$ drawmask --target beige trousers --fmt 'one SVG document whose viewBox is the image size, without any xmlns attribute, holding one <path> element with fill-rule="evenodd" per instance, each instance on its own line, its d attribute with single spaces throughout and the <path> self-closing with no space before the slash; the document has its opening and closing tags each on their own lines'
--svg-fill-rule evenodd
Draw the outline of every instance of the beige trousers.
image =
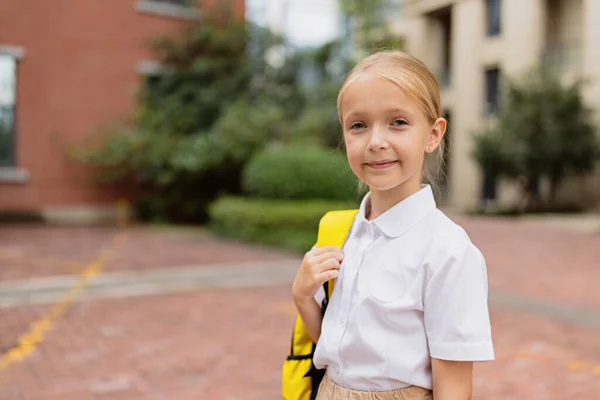
<svg viewBox="0 0 600 400">
<path fill-rule="evenodd" d="M 412 386 L 396 390 L 375 392 L 358 391 L 347 389 L 337 385 L 330 380 L 326 373 L 319 387 L 316 400 L 433 400 L 433 395 L 431 390 L 416 386 Z"/>
</svg>

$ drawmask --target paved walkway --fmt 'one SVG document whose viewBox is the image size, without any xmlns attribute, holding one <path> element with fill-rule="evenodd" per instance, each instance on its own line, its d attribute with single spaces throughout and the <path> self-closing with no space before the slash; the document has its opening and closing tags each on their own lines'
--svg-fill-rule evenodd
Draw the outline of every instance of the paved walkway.
<svg viewBox="0 0 600 400">
<path fill-rule="evenodd" d="M 101 273 L 86 282 L 86 287 L 53 324 L 31 354 L 0 372 L 0 399 L 275 399 L 279 398 L 279 376 L 281 363 L 288 348 L 294 309 L 289 293 L 298 260 L 297 256 L 216 240 L 201 233 L 134 229 L 104 263 Z M 553 227 L 539 222 L 460 218 L 461 222 L 487 257 L 490 281 L 490 298 L 497 362 L 477 365 L 474 399 L 545 399 L 600 398 L 600 294 L 597 288 L 600 250 L 600 236 Z M 10 227 L 0 228 L 0 263 L 3 252 L 31 269 L 8 268 L 11 279 L 0 283 L 0 356 L 16 346 L 21 335 L 31 330 L 32 322 L 44 320 L 66 289 L 78 283 L 78 277 L 66 275 L 63 268 L 42 267 L 31 260 L 38 256 L 55 257 L 57 267 L 67 259 L 78 258 L 81 268 L 94 259 L 93 249 L 107 248 L 119 232 L 108 229 L 95 229 Z M 58 253 L 34 240 L 48 242 L 50 233 Z M 178 263 L 161 263 L 176 251 Z M 29 262 L 14 255 L 20 248 L 24 259 L 32 251 Z M 67 250 L 89 242 L 87 250 Z"/>
<path fill-rule="evenodd" d="M 102 274 L 87 284 L 84 291 L 78 296 L 78 300 L 136 297 L 198 290 L 261 287 L 292 283 L 301 259 L 293 259 L 284 261 L 271 261 L 228 264 L 204 265 L 200 267 L 167 268 L 138 271 L 111 272 Z M 490 306 L 498 309 L 511 310 L 549 318 L 565 323 L 573 324 L 600 330 L 600 309 L 573 306 L 554 301 L 541 299 L 497 289 L 491 289 L 489 295 Z M 0 283 L 0 309 L 26 305 L 52 304 L 58 301 L 64 293 L 77 284 L 78 276 L 69 275 L 13 281 Z"/>
<path fill-rule="evenodd" d="M 290 259 L 290 254 L 213 238 L 204 231 L 196 228 L 178 229 L 160 227 L 154 228 L 127 228 L 124 238 L 120 229 L 108 227 L 63 227 L 27 225 L 20 226 L 0 225 L 0 281 L 78 273 L 86 265 L 103 251 L 118 248 L 118 251 L 112 251 L 102 268 L 104 272 L 115 271 L 145 270 L 159 268 L 234 262 L 281 260 Z"/>
</svg>

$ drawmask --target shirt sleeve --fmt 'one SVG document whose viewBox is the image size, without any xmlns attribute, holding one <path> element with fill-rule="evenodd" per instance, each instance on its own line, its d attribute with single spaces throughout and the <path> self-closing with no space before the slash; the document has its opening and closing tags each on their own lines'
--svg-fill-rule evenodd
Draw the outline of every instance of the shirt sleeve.
<svg viewBox="0 0 600 400">
<path fill-rule="evenodd" d="M 456 251 L 441 265 L 434 271 L 426 286 L 424 301 L 424 314 L 425 326 L 431 357 L 445 360 L 464 361 L 487 361 L 494 360 L 494 353 L 491 334 L 491 328 L 488 307 L 488 290 L 486 264 L 482 254 L 470 241 L 467 245 Z"/>
</svg>

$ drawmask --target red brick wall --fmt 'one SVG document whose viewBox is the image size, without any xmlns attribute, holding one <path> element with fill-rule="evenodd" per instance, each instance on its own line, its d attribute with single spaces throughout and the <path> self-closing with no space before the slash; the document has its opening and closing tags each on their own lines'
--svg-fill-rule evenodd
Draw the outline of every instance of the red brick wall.
<svg viewBox="0 0 600 400">
<path fill-rule="evenodd" d="M 134 95 L 141 78 L 137 71 L 138 64 L 153 57 L 144 46 L 144 41 L 151 36 L 167 33 L 177 33 L 184 20 L 140 12 L 135 8 L 139 0 L 48 0 L 0 1 L 0 44 L 23 47 L 26 54 L 17 66 L 17 113 L 16 118 L 17 166 L 26 169 L 31 176 L 26 184 L 12 184 L 0 182 L 0 210 L 41 210 L 47 207 L 86 205 L 93 205 L 112 202 L 121 195 L 117 189 L 98 188 L 91 182 L 91 172 L 66 157 L 68 149 L 81 141 L 100 124 L 131 114 L 134 109 Z M 231 0 L 241 16 L 244 12 L 244 0 Z"/>
</svg>

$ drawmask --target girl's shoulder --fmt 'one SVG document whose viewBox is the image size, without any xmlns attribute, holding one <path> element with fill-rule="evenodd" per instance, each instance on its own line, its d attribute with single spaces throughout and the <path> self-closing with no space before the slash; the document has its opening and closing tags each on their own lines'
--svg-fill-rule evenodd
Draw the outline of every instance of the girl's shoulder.
<svg viewBox="0 0 600 400">
<path fill-rule="evenodd" d="M 484 263 L 483 256 L 480 250 L 472 241 L 470 236 L 464 228 L 437 208 L 426 223 L 425 230 L 429 232 L 428 249 L 427 253 L 435 256 L 437 265 L 443 265 L 445 261 L 463 259 L 467 257 Z"/>
<path fill-rule="evenodd" d="M 428 236 L 431 236 L 430 240 L 442 246 L 456 247 L 457 246 L 472 244 L 470 237 L 464 228 L 458 223 L 449 217 L 442 211 L 436 208 L 427 218 L 423 227 L 424 231 L 428 232 Z"/>
</svg>

